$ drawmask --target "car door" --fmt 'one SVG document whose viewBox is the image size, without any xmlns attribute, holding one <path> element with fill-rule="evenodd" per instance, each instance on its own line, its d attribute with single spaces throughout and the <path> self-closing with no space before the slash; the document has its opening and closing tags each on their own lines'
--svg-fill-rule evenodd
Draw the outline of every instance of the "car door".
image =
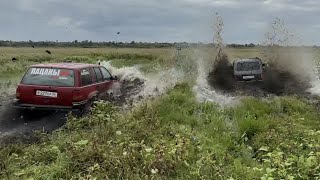
<svg viewBox="0 0 320 180">
<path fill-rule="evenodd" d="M 100 69 L 98 68 L 100 67 L 93 67 L 93 69 L 95 76 L 95 80 L 96 80 L 95 82 L 97 90 L 99 94 L 99 95 L 103 95 L 105 91 L 105 86 L 103 76 Z"/>
<path fill-rule="evenodd" d="M 79 96 L 85 98 L 83 99 L 82 100 L 90 98 L 92 98 L 92 97 L 98 90 L 97 91 L 96 86 L 93 76 L 94 78 L 94 73 L 92 69 L 90 68 L 82 68 L 84 69 L 80 69 L 80 83 L 81 85 L 79 89 L 77 89 L 75 93 L 81 95 Z"/>
<path fill-rule="evenodd" d="M 111 74 L 109 72 L 105 67 L 99 67 L 102 73 L 103 78 L 103 82 L 104 92 L 108 92 L 112 87 L 112 83 L 113 83 Z"/>
</svg>

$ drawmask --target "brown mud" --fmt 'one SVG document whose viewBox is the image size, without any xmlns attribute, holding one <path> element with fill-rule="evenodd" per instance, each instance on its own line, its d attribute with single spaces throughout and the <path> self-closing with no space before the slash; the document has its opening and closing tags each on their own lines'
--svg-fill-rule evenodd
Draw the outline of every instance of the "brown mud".
<svg viewBox="0 0 320 180">
<path fill-rule="evenodd" d="M 264 69 L 262 82 L 238 82 L 233 79 L 233 71 L 230 60 L 224 50 L 222 34 L 223 28 L 223 19 L 217 13 L 215 27 L 214 42 L 217 52 L 215 59 L 211 58 L 214 62 L 212 69 L 208 74 L 207 79 L 209 85 L 216 90 L 232 96 L 249 96 L 260 97 L 275 96 L 298 95 L 307 95 L 308 90 L 312 87 L 312 81 L 315 77 L 311 70 L 314 66 L 310 52 L 308 52 L 302 48 L 289 48 L 290 43 L 296 41 L 294 37 L 281 19 L 277 18 L 275 20 L 271 25 L 270 31 L 265 34 L 265 41 L 262 48 L 262 57 L 257 57 L 263 60 L 267 65 Z"/>
<path fill-rule="evenodd" d="M 276 68 L 272 67 L 266 67 L 264 71 L 264 80 L 257 82 L 243 82 L 235 81 L 233 77 L 233 71 L 232 67 L 229 62 L 227 56 L 223 56 L 223 59 L 218 60 L 218 62 L 211 72 L 208 75 L 208 84 L 218 91 L 235 96 L 248 96 L 261 97 L 276 96 L 299 95 L 303 95 L 310 94 L 306 92 L 311 86 L 310 80 L 307 79 L 303 81 L 301 78 L 294 74 L 284 70 L 280 70 Z"/>
</svg>

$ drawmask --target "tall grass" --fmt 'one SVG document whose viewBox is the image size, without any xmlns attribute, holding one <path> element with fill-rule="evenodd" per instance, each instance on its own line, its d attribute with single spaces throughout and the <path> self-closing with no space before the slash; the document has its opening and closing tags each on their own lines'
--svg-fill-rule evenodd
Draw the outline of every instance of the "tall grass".
<svg viewBox="0 0 320 180">
<path fill-rule="evenodd" d="M 197 103 L 189 85 L 185 84 L 179 84 L 166 95 L 157 99 L 143 103 L 129 112 L 122 112 L 104 102 L 98 102 L 91 116 L 78 119 L 70 116 L 64 128 L 55 132 L 51 135 L 43 135 L 41 140 L 38 144 L 28 145 L 14 145 L 5 147 L 0 150 L 0 179 L 25 179 L 29 178 L 40 179 L 183 179 L 289 179 L 295 178 L 302 179 L 314 179 L 319 176 L 320 155 L 318 151 L 320 142 L 320 125 L 317 110 L 306 102 L 295 98 L 285 97 L 268 102 L 255 99 L 245 99 L 240 106 L 221 110 L 214 103 Z"/>
<path fill-rule="evenodd" d="M 0 68 L 0 77 L 14 76 L 18 76 L 22 74 L 30 65 L 39 63 L 58 62 L 62 62 L 66 60 L 72 60 L 73 62 L 88 63 L 95 63 L 99 60 L 105 60 L 107 61 L 112 60 L 112 63 L 117 67 L 130 66 L 138 64 L 142 66 L 141 68 L 145 71 L 149 71 L 155 65 L 166 66 L 168 62 L 172 60 L 174 54 L 174 50 L 170 49 L 134 49 L 122 48 L 124 49 L 100 48 L 85 49 L 77 48 L 54 48 L 49 50 L 53 53 L 50 55 L 45 53 L 46 48 L 0 48 L 0 64 L 2 65 Z M 12 62 L 11 59 L 14 57 L 18 59 L 16 62 Z"/>
</svg>

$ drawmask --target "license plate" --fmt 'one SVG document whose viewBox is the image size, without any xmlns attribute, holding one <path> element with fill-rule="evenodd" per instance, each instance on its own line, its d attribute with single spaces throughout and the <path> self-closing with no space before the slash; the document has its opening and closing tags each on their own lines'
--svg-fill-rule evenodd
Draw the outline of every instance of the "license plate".
<svg viewBox="0 0 320 180">
<path fill-rule="evenodd" d="M 54 97 L 57 97 L 57 93 L 55 92 L 43 91 L 37 90 L 36 93 L 37 96 Z"/>
<path fill-rule="evenodd" d="M 243 76 L 243 79 L 254 79 L 254 76 Z"/>
</svg>

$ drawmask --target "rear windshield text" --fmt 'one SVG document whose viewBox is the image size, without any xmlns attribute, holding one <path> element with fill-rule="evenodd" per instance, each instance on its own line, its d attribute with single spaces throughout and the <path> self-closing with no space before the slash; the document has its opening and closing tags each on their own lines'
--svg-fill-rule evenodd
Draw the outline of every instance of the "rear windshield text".
<svg viewBox="0 0 320 180">
<path fill-rule="evenodd" d="M 73 70 L 58 68 L 30 68 L 25 75 L 22 80 L 23 85 L 24 84 L 34 85 L 53 86 L 64 86 L 69 87 L 74 86 L 75 82 L 74 81 L 74 72 Z"/>
</svg>

